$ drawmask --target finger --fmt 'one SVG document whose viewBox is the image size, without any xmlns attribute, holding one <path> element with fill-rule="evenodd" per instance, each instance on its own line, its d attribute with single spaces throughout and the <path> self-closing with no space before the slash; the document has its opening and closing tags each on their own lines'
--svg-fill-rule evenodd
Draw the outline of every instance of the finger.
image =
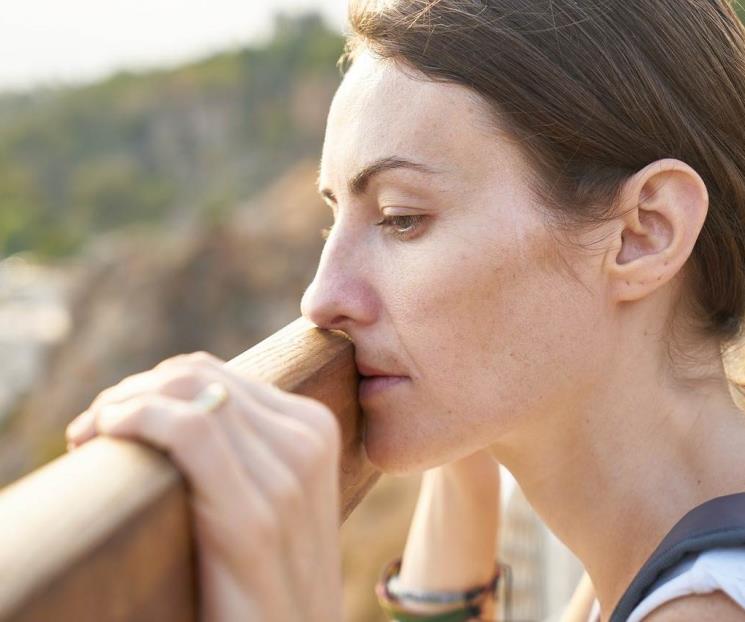
<svg viewBox="0 0 745 622">
<path fill-rule="evenodd" d="M 286 560 L 293 560 L 294 570 L 292 574 L 300 584 L 311 585 L 318 581 L 315 562 L 338 538 L 338 509 L 340 501 L 339 482 L 339 459 L 338 448 L 331 447 L 305 425 L 291 418 L 279 416 L 256 401 L 251 407 L 245 406 L 253 396 L 249 395 L 238 400 L 238 408 L 228 410 L 225 417 L 222 411 L 217 413 L 228 429 L 232 425 L 237 428 L 243 426 L 260 428 L 262 437 L 272 449 L 282 456 L 285 463 L 292 470 L 300 484 L 300 492 L 305 493 L 299 504 L 292 490 L 272 490 L 268 493 L 274 506 L 281 510 L 277 514 L 283 524 L 283 542 L 287 552 Z M 231 434 L 231 438 L 244 439 L 245 435 Z M 240 453 L 250 457 L 249 450 L 243 449 Z"/>
<path fill-rule="evenodd" d="M 203 426 L 195 423 L 198 419 L 216 433 L 211 438 L 225 448 L 222 454 L 230 454 L 264 500 L 264 505 L 270 509 L 272 517 L 284 527 L 294 527 L 298 517 L 307 517 L 305 494 L 298 480 L 286 465 L 267 446 L 236 411 L 234 405 L 224 404 L 219 412 L 198 412 L 194 420 L 194 404 L 157 394 L 149 394 L 123 403 L 116 403 L 102 406 L 96 419 L 96 426 L 99 433 L 143 441 L 167 452 L 193 485 L 197 508 L 200 504 L 198 497 L 204 497 L 203 508 L 226 507 L 220 501 L 218 488 L 234 488 L 219 472 L 225 467 L 208 456 L 202 460 L 210 445 L 201 443 L 195 447 L 194 439 L 202 437 Z M 284 560 L 299 560 L 304 573 L 312 571 L 313 560 L 317 559 L 315 539 L 295 528 L 278 528 L 278 544 L 282 551 L 276 551 Z M 205 472 L 208 463 L 211 471 Z M 284 573 L 291 578 L 293 573 Z"/>
<path fill-rule="evenodd" d="M 220 364 L 224 362 L 217 357 L 204 351 L 187 354 L 181 354 L 164 360 L 152 369 L 127 376 L 114 385 L 105 389 L 98 394 L 89 407 L 70 422 L 66 431 L 67 437 L 82 443 L 92 437 L 96 432 L 92 427 L 94 417 L 89 412 L 105 404 L 125 401 L 136 395 L 152 392 L 156 388 L 162 393 L 176 397 L 188 398 L 195 395 L 203 386 L 193 374 L 184 370 L 183 363 L 199 364 L 208 361 L 214 364 Z M 174 362 L 183 364 L 179 366 L 171 366 Z"/>
<path fill-rule="evenodd" d="M 250 393 L 239 394 L 246 386 L 239 382 L 227 394 L 227 401 L 222 408 L 212 414 L 220 423 L 240 459 L 246 460 L 245 467 L 259 484 L 272 506 L 280 508 L 279 516 L 294 520 L 303 510 L 309 520 L 308 509 L 316 516 L 324 516 L 314 507 L 302 507 L 306 499 L 327 504 L 331 496 L 326 490 L 327 479 L 335 483 L 338 476 L 338 456 L 334 454 L 334 449 L 325 444 L 322 438 L 307 427 L 294 419 L 280 416 L 255 400 Z M 215 370 L 209 373 L 222 374 L 218 383 L 232 384 L 230 380 L 225 378 L 223 370 Z M 255 458 L 258 454 L 263 458 L 259 464 Z"/>
<path fill-rule="evenodd" d="M 195 500 L 229 516 L 237 517 L 245 509 L 244 499 L 251 499 L 270 516 L 270 508 L 259 486 L 237 458 L 232 446 L 221 429 L 218 421 L 208 413 L 204 413 L 188 402 L 165 396 L 153 394 L 142 398 L 134 398 L 126 402 L 107 405 L 99 410 L 95 422 L 97 433 L 142 442 L 167 453 L 192 486 Z"/>
<path fill-rule="evenodd" d="M 157 448 L 170 453 L 177 464 L 188 470 L 181 447 L 187 444 L 190 451 L 187 457 L 192 464 L 196 454 L 202 451 L 202 446 L 191 445 L 193 439 L 189 436 L 206 427 L 221 436 L 244 473 L 248 474 L 271 507 L 283 506 L 288 510 L 284 513 L 296 516 L 303 509 L 300 505 L 304 496 L 300 483 L 291 471 L 238 412 L 236 405 L 225 402 L 219 412 L 206 412 L 194 403 L 152 393 L 123 402 L 104 405 L 99 410 L 94 424 L 98 433 L 145 441 Z"/>
<path fill-rule="evenodd" d="M 154 369 L 175 374 L 199 374 L 199 380 L 194 381 L 203 385 L 210 381 L 216 380 L 226 384 L 231 395 L 250 404 L 251 408 L 241 410 L 249 419 L 250 424 L 256 427 L 262 437 L 267 439 L 276 449 L 286 448 L 293 443 L 298 443 L 302 446 L 312 446 L 318 443 L 331 449 L 331 454 L 341 446 L 341 433 L 339 424 L 334 414 L 322 403 L 312 398 L 284 391 L 268 382 L 259 380 L 243 372 L 238 373 L 215 357 L 203 352 L 176 356 L 161 363 Z"/>
<path fill-rule="evenodd" d="M 156 367 L 152 369 L 127 376 L 116 384 L 100 392 L 90 405 L 95 407 L 108 403 L 123 402 L 137 395 L 158 389 L 162 393 L 175 397 L 187 398 L 196 394 L 200 387 L 195 374 L 186 372 L 183 368 L 175 367 L 168 367 L 160 368 Z"/>
<path fill-rule="evenodd" d="M 204 387 L 204 381 L 199 378 L 201 370 L 208 370 L 231 374 L 242 385 L 242 391 L 248 385 L 255 400 L 261 402 L 273 410 L 281 412 L 291 408 L 298 411 L 295 415 L 311 426 L 315 426 L 316 420 L 309 417 L 307 405 L 311 399 L 285 392 L 270 384 L 250 377 L 246 374 L 238 375 L 227 369 L 221 360 L 205 352 L 196 352 L 172 357 L 161 362 L 153 369 L 128 376 L 115 385 L 100 392 L 88 408 L 69 423 L 66 432 L 67 439 L 72 445 L 84 443 L 95 435 L 93 424 L 94 417 L 89 411 L 95 411 L 105 404 L 123 402 L 137 395 L 157 391 L 164 394 L 187 399 L 197 394 Z"/>
<path fill-rule="evenodd" d="M 327 514 L 334 511 L 340 501 L 339 483 L 341 436 L 339 425 L 333 413 L 322 404 L 313 399 L 286 393 L 266 383 L 249 384 L 242 376 L 218 366 L 211 373 L 220 374 L 220 381 L 229 386 L 230 393 L 240 406 L 237 410 L 274 450 L 284 457 L 285 462 L 297 476 L 308 493 L 311 504 L 307 521 L 315 521 L 319 525 L 334 525 L 337 517 L 327 520 Z M 276 393 L 299 397 L 290 408 L 284 396 L 274 397 Z M 260 402 L 257 398 L 262 395 L 268 397 L 268 402 Z M 336 537 L 333 533 L 326 535 L 331 538 Z M 330 426 L 328 419 L 334 420 Z"/>
<path fill-rule="evenodd" d="M 292 488 L 268 488 L 272 503 L 286 528 L 281 530 L 282 545 L 288 553 L 282 557 L 295 568 L 288 576 L 296 577 L 293 581 L 311 586 L 320 579 L 313 563 L 338 541 L 338 509 L 340 498 L 338 475 L 340 441 L 335 417 L 326 407 L 312 399 L 287 393 L 267 383 L 252 379 L 228 369 L 222 364 L 203 359 L 193 363 L 203 367 L 205 376 L 210 376 L 228 386 L 231 402 L 235 400 L 236 408 L 226 407 L 213 414 L 224 425 L 229 439 L 234 439 L 236 446 L 250 437 L 234 431 L 244 425 L 255 430 L 273 451 L 277 452 L 298 476 L 306 499 L 297 504 L 298 493 L 292 494 Z M 311 426 L 318 418 L 334 417 L 330 439 Z M 177 361 L 172 361 L 167 365 L 182 365 L 194 359 L 188 355 Z M 245 447 L 238 450 L 238 455 L 253 456 L 252 449 Z M 296 417 L 286 416 L 288 410 L 297 413 Z M 319 405 L 325 412 L 319 413 Z"/>
<path fill-rule="evenodd" d="M 320 442 L 308 427 L 291 419 L 281 424 L 278 414 L 258 399 L 256 393 L 260 388 L 251 383 L 248 391 L 245 378 L 229 377 L 223 368 L 205 365 L 203 361 L 188 364 L 183 356 L 180 361 L 126 378 L 117 385 L 102 392 L 89 407 L 67 426 L 66 434 L 70 449 L 87 441 L 96 435 L 95 420 L 98 412 L 107 405 L 120 403 L 149 394 L 159 393 L 190 400 L 210 382 L 214 380 L 225 382 L 234 396 L 239 396 L 250 408 L 243 408 L 244 414 L 259 431 L 260 436 L 265 436 L 278 450 L 287 449 L 293 444 L 305 445 Z M 288 401 L 275 400 L 276 408 L 288 408 Z"/>
<path fill-rule="evenodd" d="M 316 549 L 318 545 L 317 538 L 309 535 L 314 533 L 312 510 L 309 500 L 310 490 L 305 490 L 290 466 L 283 461 L 293 456 L 291 452 L 275 454 L 276 449 L 269 446 L 264 438 L 260 438 L 243 413 L 247 407 L 242 403 L 239 410 L 235 407 L 227 407 L 211 414 L 218 421 L 225 436 L 234 449 L 236 457 L 257 483 L 270 506 L 274 509 L 280 532 L 281 557 L 288 565 L 284 577 L 295 585 L 288 586 L 288 593 L 301 593 L 301 585 L 297 584 L 295 577 L 299 569 L 303 577 L 310 575 L 318 557 Z M 298 519 L 304 522 L 304 529 L 299 528 Z M 293 570 L 292 565 L 298 566 Z"/>
<path fill-rule="evenodd" d="M 70 422 L 66 427 L 65 434 L 67 441 L 67 449 L 69 450 L 93 438 L 96 434 L 94 414 L 90 411 L 86 410 Z"/>
<path fill-rule="evenodd" d="M 251 375 L 250 370 L 237 371 L 234 364 L 226 363 L 218 358 L 206 352 L 196 352 L 176 356 L 161 362 L 155 369 L 167 369 L 171 367 L 196 366 L 203 368 L 210 368 L 226 374 L 245 388 L 250 388 L 252 397 L 270 409 L 282 415 L 290 416 L 298 419 L 317 429 L 323 433 L 329 431 L 324 429 L 327 425 L 338 426 L 338 422 L 328 408 L 319 401 L 310 397 L 282 390 L 270 383 Z"/>
<path fill-rule="evenodd" d="M 83 443 L 95 436 L 94 413 L 105 404 L 120 403 L 139 395 L 155 391 L 175 397 L 189 398 L 197 393 L 204 386 L 193 373 L 187 373 L 183 368 L 173 367 L 162 369 L 158 372 L 150 370 L 127 376 L 118 383 L 100 392 L 88 408 L 71 421 L 66 428 L 66 436 L 70 444 L 74 446 Z"/>
<path fill-rule="evenodd" d="M 277 449 L 281 445 L 286 448 L 291 439 L 305 445 L 315 443 L 316 434 L 320 435 L 320 442 L 332 445 L 332 454 L 341 443 L 341 434 L 338 422 L 332 412 L 317 400 L 283 391 L 269 383 L 255 379 L 229 369 L 217 358 L 204 352 L 176 356 L 163 361 L 152 370 L 127 377 L 118 384 L 100 393 L 88 409 L 73 420 L 66 429 L 68 448 L 77 446 L 93 438 L 96 432 L 94 425 L 95 414 L 103 405 L 123 402 L 135 396 L 155 391 L 176 397 L 191 398 L 211 380 L 227 381 L 232 393 L 241 395 L 254 406 L 253 411 L 272 415 L 276 423 L 278 415 L 289 423 L 282 430 L 278 430 L 276 425 L 268 425 L 264 422 L 258 422 L 259 430 Z"/>
<path fill-rule="evenodd" d="M 246 405 L 229 401 L 216 412 L 206 414 L 215 420 L 225 438 L 232 448 L 237 459 L 245 471 L 249 473 L 272 507 L 280 506 L 288 511 L 284 514 L 296 515 L 302 509 L 299 505 L 304 495 L 300 482 L 293 472 L 283 460 L 287 454 L 276 453 L 274 449 L 241 412 L 246 409 Z"/>
<path fill-rule="evenodd" d="M 194 377 L 195 371 L 192 364 L 188 369 L 181 364 L 165 370 L 147 372 L 130 377 L 120 384 L 128 382 L 128 386 L 117 386 L 117 391 L 104 391 L 88 409 L 67 426 L 68 450 L 88 441 L 97 434 L 96 419 L 99 413 L 111 405 L 122 404 L 130 400 L 169 391 L 179 397 L 188 391 L 187 397 L 190 401 L 195 390 L 205 386 L 212 380 L 226 381 L 221 369 L 207 368 L 199 368 L 199 377 Z M 241 395 L 240 415 L 256 433 L 274 447 L 276 453 L 287 455 L 293 447 L 304 446 L 320 442 L 307 427 L 293 421 L 281 419 L 272 411 L 258 401 L 239 383 L 228 380 L 233 396 Z M 302 472 L 305 464 L 295 464 L 295 471 Z M 232 399 L 229 392 L 228 401 Z"/>
</svg>

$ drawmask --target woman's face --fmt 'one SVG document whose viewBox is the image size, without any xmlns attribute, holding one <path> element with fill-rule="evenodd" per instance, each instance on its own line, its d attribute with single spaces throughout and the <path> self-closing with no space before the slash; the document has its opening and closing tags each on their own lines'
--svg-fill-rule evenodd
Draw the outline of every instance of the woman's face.
<svg viewBox="0 0 745 622">
<path fill-rule="evenodd" d="M 405 473 L 442 464 L 505 440 L 518 430 L 549 430 L 607 364 L 612 336 L 607 327 L 607 307 L 594 255 L 559 243 L 528 190 L 525 161 L 508 139 L 487 128 L 485 106 L 465 87 L 412 78 L 413 72 L 363 52 L 348 71 L 333 100 L 328 118 L 318 184 L 334 214 L 334 224 L 325 245 L 315 277 L 302 298 L 302 313 L 321 327 L 344 330 L 354 342 L 357 363 L 409 378 L 360 400 L 366 420 L 365 444 L 370 460 L 386 473 Z M 386 216 L 403 216 L 383 227 L 376 224 Z M 362 181 L 359 172 L 383 162 Z"/>
</svg>

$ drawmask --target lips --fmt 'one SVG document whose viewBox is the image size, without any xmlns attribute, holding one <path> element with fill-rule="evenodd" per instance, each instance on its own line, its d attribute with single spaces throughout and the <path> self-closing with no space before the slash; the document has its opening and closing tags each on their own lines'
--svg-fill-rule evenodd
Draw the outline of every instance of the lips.
<svg viewBox="0 0 745 622">
<path fill-rule="evenodd" d="M 358 397 L 359 401 L 363 404 L 371 400 L 373 396 L 383 393 L 392 388 L 398 386 L 405 384 L 409 379 L 403 376 L 368 376 L 362 378 L 359 384 Z"/>
<path fill-rule="evenodd" d="M 391 371 L 387 371 L 376 367 L 359 362 L 356 362 L 357 367 L 358 371 L 362 376 L 367 377 L 376 377 L 383 376 L 400 377 L 404 377 L 404 376 Z"/>
<path fill-rule="evenodd" d="M 374 395 L 384 392 L 388 389 L 401 384 L 403 382 L 409 380 L 408 376 L 403 375 L 358 361 L 356 361 L 358 372 L 362 377 L 359 384 L 358 399 L 363 403 L 370 401 Z"/>
</svg>

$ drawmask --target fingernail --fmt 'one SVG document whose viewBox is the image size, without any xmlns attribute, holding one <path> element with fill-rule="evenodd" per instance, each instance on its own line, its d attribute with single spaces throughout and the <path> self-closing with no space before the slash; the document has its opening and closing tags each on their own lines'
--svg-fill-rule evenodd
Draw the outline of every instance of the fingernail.
<svg viewBox="0 0 745 622">
<path fill-rule="evenodd" d="M 86 410 L 69 423 L 66 429 L 66 434 L 69 439 L 73 440 L 85 433 L 86 430 L 92 425 L 93 421 L 92 413 L 90 411 Z"/>
</svg>

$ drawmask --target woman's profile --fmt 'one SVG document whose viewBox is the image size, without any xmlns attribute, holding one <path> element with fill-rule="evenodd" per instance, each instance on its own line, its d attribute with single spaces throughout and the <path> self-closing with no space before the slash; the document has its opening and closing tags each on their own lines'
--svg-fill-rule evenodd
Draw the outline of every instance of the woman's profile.
<svg viewBox="0 0 745 622">
<path fill-rule="evenodd" d="M 368 458 L 383 471 L 394 474 L 425 471 L 420 498 L 396 579 L 403 619 L 469 620 L 442 616 L 454 603 L 437 597 L 487 583 L 492 575 L 500 464 L 507 466 L 546 525 L 578 556 L 587 572 L 563 621 L 609 620 L 625 591 L 661 540 L 688 511 L 717 497 L 745 492 L 745 418 L 734 402 L 721 354 L 740 337 L 745 309 L 745 30 L 726 0 L 396 0 L 352 3 L 342 82 L 330 107 L 319 171 L 319 190 L 334 214 L 315 277 L 302 298 L 301 312 L 321 328 L 343 330 L 355 343 Z M 204 554 L 205 620 L 341 620 L 339 552 L 334 511 L 329 509 L 338 443 L 330 414 L 316 403 L 231 376 L 205 355 L 173 359 L 100 395 L 72 438 L 80 443 L 100 432 L 155 439 L 168 448 L 179 433 L 182 467 L 198 485 L 196 511 Z M 745 620 L 745 539 L 740 546 L 702 550 L 669 570 L 628 616 L 628 620 Z M 188 400 L 215 380 L 226 386 L 229 396 L 208 424 Z M 245 521 L 261 524 L 265 545 L 243 560 Z M 312 443 L 313 451 L 298 450 L 301 437 Z M 240 495 L 261 499 L 248 508 Z M 213 437 L 209 451 L 197 441 Z"/>
</svg>

